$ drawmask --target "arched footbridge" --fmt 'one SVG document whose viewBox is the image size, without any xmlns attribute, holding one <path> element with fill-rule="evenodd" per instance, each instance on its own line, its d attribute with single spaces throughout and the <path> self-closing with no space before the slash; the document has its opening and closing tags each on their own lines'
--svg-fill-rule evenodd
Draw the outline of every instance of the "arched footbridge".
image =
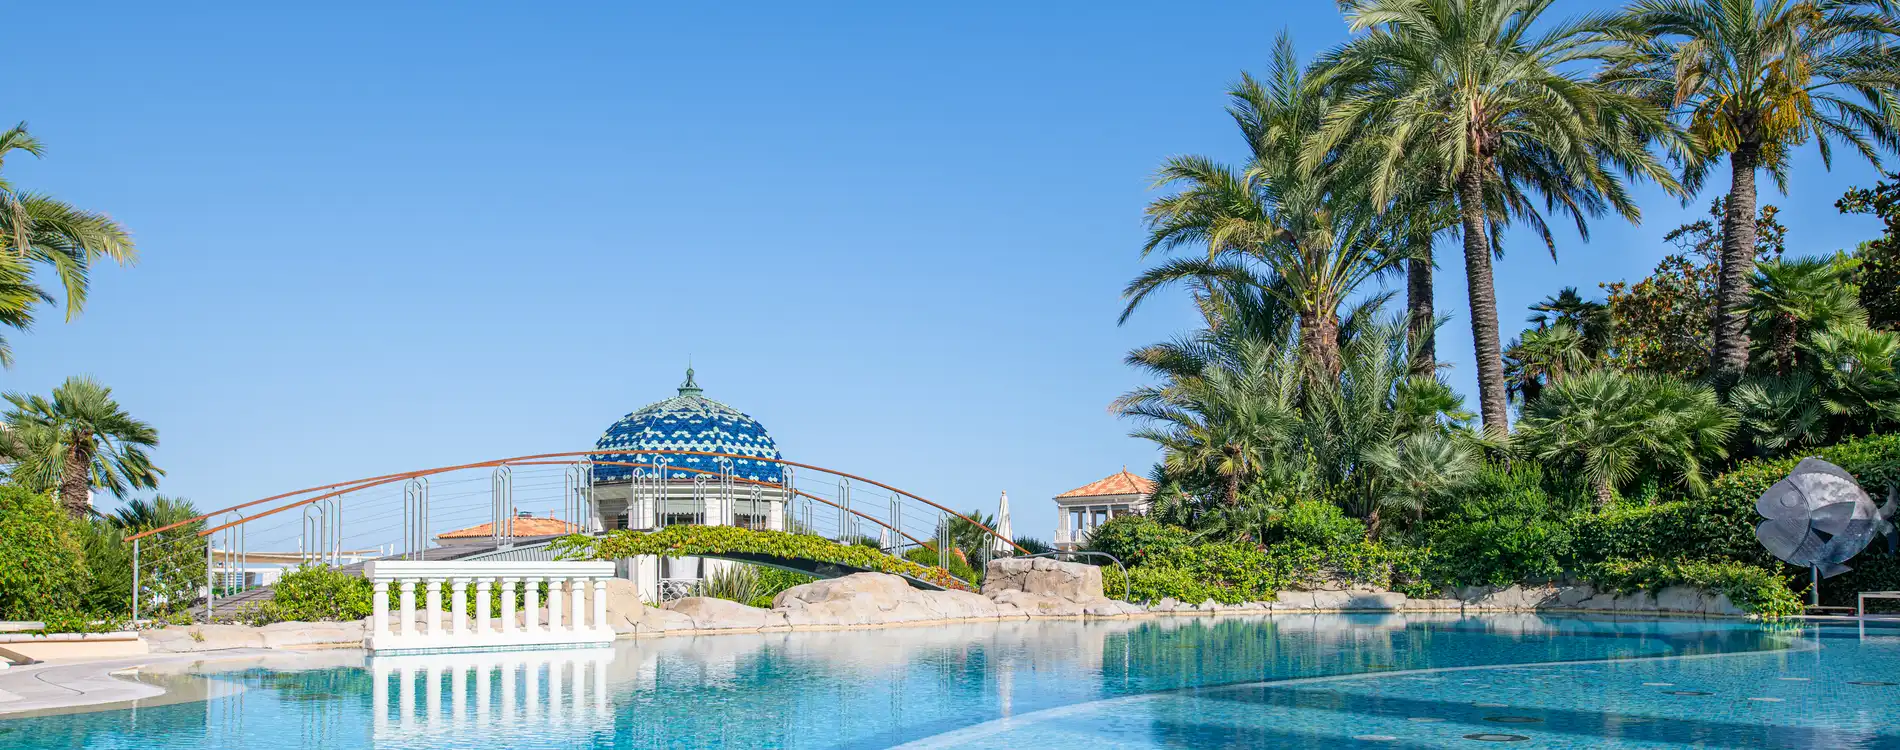
<svg viewBox="0 0 1900 750">
<path fill-rule="evenodd" d="M 555 539 L 573 535 L 599 537 L 612 531 L 657 532 L 677 526 L 720 526 L 811 535 L 949 568 L 956 534 L 983 536 L 983 549 L 1021 550 L 986 525 L 926 498 L 859 475 L 775 458 L 688 450 L 643 450 L 631 461 L 624 450 L 601 449 L 521 456 L 375 476 L 306 488 L 241 503 L 133 536 L 134 616 L 186 608 L 194 615 L 218 620 L 269 596 L 273 572 L 301 564 L 328 564 L 352 570 L 371 560 L 546 561 L 560 554 Z M 829 560 L 719 548 L 648 562 L 646 569 L 623 565 L 623 576 L 637 580 L 653 601 L 677 595 L 709 570 L 704 560 L 722 560 L 774 567 L 820 577 L 836 577 L 870 569 Z M 915 587 L 935 589 L 941 586 L 913 570 L 906 577 Z"/>
</svg>

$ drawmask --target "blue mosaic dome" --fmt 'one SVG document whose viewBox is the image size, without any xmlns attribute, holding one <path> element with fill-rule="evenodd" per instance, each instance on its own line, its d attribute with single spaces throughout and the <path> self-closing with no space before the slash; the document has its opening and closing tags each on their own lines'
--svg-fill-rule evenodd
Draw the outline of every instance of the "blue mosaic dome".
<svg viewBox="0 0 1900 750">
<path fill-rule="evenodd" d="M 715 480 L 719 470 L 718 459 L 707 456 L 648 453 L 642 451 L 671 450 L 712 452 L 775 459 L 782 457 L 770 436 L 756 420 L 724 404 L 704 397 L 690 367 L 677 395 L 630 413 L 611 426 L 596 443 L 596 450 L 625 449 L 627 453 L 595 454 L 595 461 L 623 461 L 650 465 L 665 457 L 671 466 L 711 472 L 707 479 Z M 783 480 L 779 463 L 733 458 L 734 477 L 776 484 Z M 626 481 L 636 469 L 630 466 L 596 465 L 593 471 L 595 482 Z M 694 479 L 700 472 L 668 469 L 668 479 Z"/>
</svg>

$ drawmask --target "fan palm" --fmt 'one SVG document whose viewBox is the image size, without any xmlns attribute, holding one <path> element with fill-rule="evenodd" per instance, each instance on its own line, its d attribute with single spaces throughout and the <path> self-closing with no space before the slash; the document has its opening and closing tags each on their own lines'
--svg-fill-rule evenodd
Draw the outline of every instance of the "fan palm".
<svg viewBox="0 0 1900 750">
<path fill-rule="evenodd" d="M 1541 398 L 1527 406 L 1515 442 L 1536 460 L 1577 469 L 1595 490 L 1600 507 L 1612 501 L 1616 488 L 1639 476 L 1673 474 L 1678 483 L 1699 495 L 1707 491 L 1706 470 L 1710 461 L 1727 457 L 1725 446 L 1736 425 L 1736 417 L 1718 401 L 1712 389 L 1661 376 L 1598 370 L 1572 377 L 1545 390 Z"/>
<path fill-rule="evenodd" d="M 90 266 L 103 258 L 125 266 L 135 261 L 138 253 L 128 232 L 106 214 L 84 210 L 41 194 L 16 189 L 11 182 L 0 177 L 0 249 L 0 263 L 43 264 L 51 268 L 59 280 L 66 298 L 66 315 L 69 320 L 82 311 L 88 292 Z M 9 155 L 16 151 L 38 157 L 44 155 L 43 145 L 29 133 L 24 122 L 0 134 L 0 168 Z"/>
<path fill-rule="evenodd" d="M 1900 332 L 1874 330 L 1863 324 L 1844 324 L 1813 334 L 1805 350 L 1816 362 L 1816 379 L 1823 408 L 1841 422 L 1843 431 L 1860 434 L 1900 425 Z"/>
<path fill-rule="evenodd" d="M 1375 447 L 1368 455 L 1368 461 L 1382 473 L 1381 487 L 1375 502 L 1376 509 L 1368 523 L 1369 534 L 1376 537 L 1380 530 L 1380 514 L 1387 509 L 1422 518 L 1429 504 L 1449 497 L 1472 481 L 1482 464 L 1475 456 L 1470 444 L 1448 435 L 1431 432 L 1419 432 L 1407 436 L 1394 443 Z"/>
<path fill-rule="evenodd" d="M 1812 138 L 1829 167 L 1835 142 L 1846 144 L 1878 167 L 1880 150 L 1900 147 L 1900 118 L 1892 104 L 1900 85 L 1900 58 L 1893 50 L 1900 23 L 1872 3 L 1834 0 L 1636 0 L 1617 24 L 1636 56 L 1605 75 L 1668 106 L 1685 125 L 1698 148 L 1684 161 L 1683 184 L 1694 191 L 1721 157 L 1727 155 L 1732 177 L 1721 228 L 1721 261 L 1712 369 L 1719 382 L 1732 382 L 1744 373 L 1750 356 L 1747 313 L 1756 246 L 1757 170 L 1766 168 L 1785 192 L 1792 149 Z"/>
<path fill-rule="evenodd" d="M 1566 321 L 1542 328 L 1525 330 L 1506 352 L 1506 370 L 1510 391 L 1520 396 L 1524 403 L 1535 401 L 1545 387 L 1559 383 L 1570 373 L 1585 370 L 1590 362 L 1584 337 Z"/>
<path fill-rule="evenodd" d="M 1143 254 L 1204 245 L 1206 257 L 1175 259 L 1142 273 L 1125 288 L 1124 322 L 1149 294 L 1174 283 L 1192 282 L 1200 295 L 1215 297 L 1222 283 L 1251 283 L 1283 302 L 1297 317 L 1300 359 L 1316 380 L 1332 377 L 1339 371 L 1339 309 L 1362 283 L 1379 273 L 1396 267 L 1406 256 L 1389 248 L 1385 235 L 1370 212 L 1355 210 L 1365 203 L 1345 196 L 1358 182 L 1340 160 L 1302 161 L 1304 144 L 1321 123 L 1329 100 L 1302 71 L 1290 42 L 1283 36 L 1276 46 L 1270 74 L 1264 81 L 1247 75 L 1229 93 L 1229 111 L 1250 147 L 1251 159 L 1240 170 L 1200 156 L 1172 157 L 1159 171 L 1155 185 L 1179 188 L 1175 193 L 1152 202 L 1147 210 L 1150 235 Z"/>
<path fill-rule="evenodd" d="M 1852 270 L 1834 258 L 1801 258 L 1763 262 L 1756 270 L 1749 311 L 1753 339 L 1769 342 L 1776 374 L 1786 375 L 1794 371 L 1797 345 L 1805 332 L 1825 330 L 1836 325 L 1866 324 L 1866 315 L 1858 302 L 1856 289 L 1851 286 Z"/>
<path fill-rule="evenodd" d="M 1590 79 L 1583 69 L 1618 53 L 1596 33 L 1601 19 L 1548 22 L 1542 17 L 1555 0 L 1348 0 L 1342 4 L 1353 30 L 1362 33 L 1326 57 L 1324 65 L 1346 90 L 1329 112 L 1320 137 L 1309 143 L 1308 160 L 1318 161 L 1350 141 L 1374 156 L 1365 181 L 1375 205 L 1399 196 L 1423 159 L 1438 165 L 1432 170 L 1458 198 L 1483 425 L 1495 437 L 1507 432 L 1506 393 L 1491 264 L 1500 214 L 1529 223 L 1554 250 L 1548 227 L 1528 194 L 1540 194 L 1549 210 L 1569 215 L 1587 238 L 1586 218 L 1612 209 L 1633 222 L 1640 216 L 1621 175 L 1648 176 L 1674 191 L 1678 184 L 1647 149 L 1649 143 L 1668 134 L 1665 112 L 1653 104 Z"/>
<path fill-rule="evenodd" d="M 155 488 L 163 471 L 153 464 L 147 451 L 158 446 L 157 430 L 127 413 L 111 396 L 111 390 L 90 377 L 72 377 L 53 390 L 52 398 L 8 392 L 3 396 L 13 407 L 4 415 L 13 479 L 39 491 L 56 491 L 70 514 L 83 515 L 90 511 L 89 495 L 96 486 L 121 497 L 131 489 Z"/>
<path fill-rule="evenodd" d="M 1535 313 L 1527 319 L 1541 329 L 1560 322 L 1569 324 L 1582 335 L 1584 353 L 1589 360 L 1594 361 L 1608 348 L 1612 336 L 1613 320 L 1609 307 L 1605 303 L 1584 299 L 1575 287 L 1567 287 L 1529 307 Z"/>
<path fill-rule="evenodd" d="M 138 498 L 131 499 L 106 518 L 116 528 L 133 533 L 159 528 L 195 518 L 200 514 L 190 500 L 157 495 L 149 500 Z"/>
</svg>

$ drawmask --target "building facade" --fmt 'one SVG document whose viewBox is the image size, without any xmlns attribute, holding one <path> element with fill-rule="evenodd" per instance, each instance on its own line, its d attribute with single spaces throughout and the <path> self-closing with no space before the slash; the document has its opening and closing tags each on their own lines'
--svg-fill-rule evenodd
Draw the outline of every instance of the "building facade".
<svg viewBox="0 0 1900 750">
<path fill-rule="evenodd" d="M 1133 513 L 1147 513 L 1155 487 L 1153 482 L 1130 472 L 1124 467 L 1120 472 L 1052 498 L 1057 506 L 1058 522 L 1053 545 L 1060 550 L 1073 550 L 1085 546 L 1088 534 L 1112 518 Z"/>
</svg>

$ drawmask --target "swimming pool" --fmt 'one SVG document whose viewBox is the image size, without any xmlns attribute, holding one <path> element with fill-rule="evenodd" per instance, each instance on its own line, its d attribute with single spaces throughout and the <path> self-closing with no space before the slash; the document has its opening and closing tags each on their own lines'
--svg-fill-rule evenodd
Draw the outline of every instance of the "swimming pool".
<svg viewBox="0 0 1900 750">
<path fill-rule="evenodd" d="M 1084 622 L 1057 621 L 623 641 L 596 651 L 364 659 L 353 653 L 331 655 L 343 665 L 298 671 L 253 669 L 209 674 L 212 698 L 197 702 L 0 721 L 0 748 L 192 748 L 229 749 L 769 747 L 806 748 L 938 747 L 1051 748 L 1431 746 L 1640 747 L 1900 747 L 1900 631 L 1771 627 L 1717 620 L 1618 620 L 1535 616 L 1285 615 Z"/>
</svg>

